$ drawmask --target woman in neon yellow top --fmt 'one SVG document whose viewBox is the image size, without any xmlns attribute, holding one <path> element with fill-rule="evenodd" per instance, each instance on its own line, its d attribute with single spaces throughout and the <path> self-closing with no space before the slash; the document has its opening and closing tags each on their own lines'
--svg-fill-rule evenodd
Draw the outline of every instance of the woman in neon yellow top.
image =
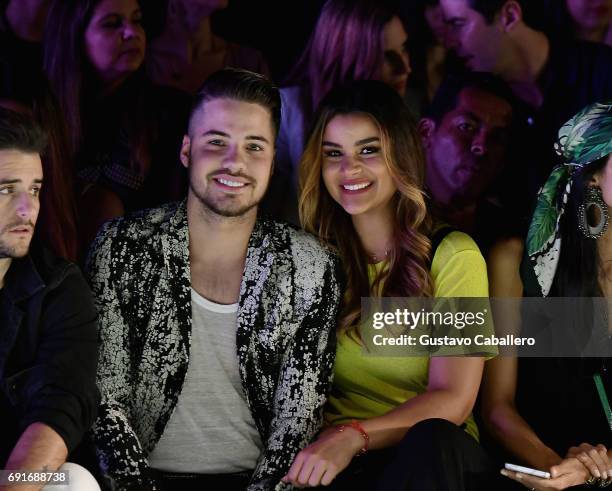
<svg viewBox="0 0 612 491">
<path fill-rule="evenodd" d="M 483 357 L 364 357 L 358 327 L 361 320 L 361 297 L 379 296 L 392 297 L 488 297 L 488 288 L 485 262 L 473 240 L 461 232 L 451 232 L 442 240 L 431 259 L 431 226 L 422 189 L 424 158 L 414 124 L 400 98 L 380 82 L 363 81 L 331 92 L 322 102 L 300 165 L 301 180 L 300 217 L 305 228 L 336 248 L 342 258 L 347 280 L 343 309 L 339 321 L 334 385 L 326 410 L 326 420 L 331 426 L 320 433 L 317 440 L 298 454 L 284 480 L 300 486 L 332 485 L 333 489 L 386 489 L 444 490 L 475 489 L 467 480 L 466 473 L 477 473 L 486 469 L 486 457 L 477 443 L 477 430 L 471 415 L 481 379 L 484 361 Z M 357 454 L 382 449 L 386 451 L 368 452 L 363 459 L 353 459 Z M 443 471 L 433 469 L 444 460 Z"/>
</svg>

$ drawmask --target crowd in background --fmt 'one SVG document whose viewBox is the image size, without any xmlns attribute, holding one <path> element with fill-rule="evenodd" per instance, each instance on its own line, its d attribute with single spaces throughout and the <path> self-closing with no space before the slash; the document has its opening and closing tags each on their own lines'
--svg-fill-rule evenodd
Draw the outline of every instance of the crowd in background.
<svg viewBox="0 0 612 491">
<path fill-rule="evenodd" d="M 328 0 L 324 2 L 230 2 L 223 0 L 1 0 L 0 5 L 0 108 L 33 118 L 48 136 L 42 163 L 45 177 L 35 241 L 62 258 L 82 266 L 101 227 L 110 220 L 183 199 L 191 187 L 185 136 L 192 133 L 194 99 L 210 76 L 228 67 L 256 72 L 279 87 L 281 102 L 272 176 L 260 212 L 304 229 L 340 253 L 347 281 L 340 310 L 335 390 L 368 391 L 372 386 L 354 388 L 350 374 L 369 370 L 355 357 L 351 335 L 363 296 L 608 296 L 607 283 L 596 280 L 606 271 L 601 230 L 591 231 L 589 220 L 566 223 L 559 217 L 575 217 L 585 203 L 610 203 L 605 170 L 609 165 L 612 88 L 612 0 Z M 477 359 L 451 365 L 395 366 L 414 377 L 413 386 L 426 386 L 434 380 L 458 394 L 455 412 L 438 414 L 432 407 L 453 404 L 453 398 L 415 403 L 411 411 L 428 411 L 463 428 L 429 427 L 404 441 L 422 448 L 433 432 L 452 442 L 457 453 L 446 457 L 443 472 L 461 481 L 463 473 L 454 473 L 461 451 L 471 463 L 465 474 L 489 466 L 489 459 L 517 461 L 542 469 L 563 466 L 553 477 L 572 475 L 572 484 L 583 483 L 582 468 L 568 471 L 574 459 L 603 483 L 612 478 L 612 463 L 604 473 L 612 443 L 595 391 L 582 394 L 584 377 L 593 374 L 589 363 Z M 380 182 L 383 205 L 399 190 L 392 219 L 359 220 L 338 186 L 354 193 Z M 364 178 L 355 168 L 355 180 L 343 181 L 342 156 L 353 152 L 348 136 L 380 134 L 379 149 L 362 144 L 358 158 L 372 159 Z M 377 374 L 394 401 L 368 407 L 354 418 L 373 421 L 397 409 L 409 393 L 389 374 Z M 355 489 L 361 471 L 374 475 L 377 485 L 402 474 L 398 466 L 381 476 L 373 470 L 382 465 L 380 459 L 349 465 L 344 486 Z M 555 189 L 567 185 L 560 211 L 542 230 L 531 220 L 559 206 L 554 193 L 545 212 L 539 190 L 553 178 Z M 331 437 L 323 432 L 280 477 L 299 484 L 301 468 L 315 450 L 331 448 Z M 327 424 L 348 424 L 353 400 L 333 394 L 326 410 Z M 376 168 L 378 150 L 397 165 L 386 174 Z M 557 170 L 562 163 L 586 170 L 570 177 Z M 511 475 L 504 485 L 523 482 L 530 489 L 542 484 Z M 482 407 L 471 416 L 483 371 Z M 85 448 L 78 458 L 95 470 L 95 459 Z M 478 436 L 477 421 L 481 422 L 480 439 L 490 455 L 472 446 Z M 559 433 L 553 423 L 571 418 L 570 429 Z M 395 448 L 401 441 L 388 436 L 379 445 Z M 577 229 L 601 245 L 583 245 Z M 601 138 L 598 142 L 584 150 L 582 138 Z M 449 375 L 450 371 L 466 374 L 461 384 Z M 564 239 L 564 249 L 548 247 Z M 604 117 L 604 129 L 591 122 Z M 598 201 L 591 188 L 601 189 Z M 410 451 L 402 458 L 415 461 Z M 451 260 L 459 250 L 463 259 Z"/>
<path fill-rule="evenodd" d="M 287 25 L 299 24 L 295 37 L 268 45 L 269 34 L 267 10 L 282 10 L 278 4 L 263 2 L 256 10 L 239 4 L 232 13 L 244 32 L 233 29 L 227 17 L 217 23 L 230 34 L 260 42 L 277 65 L 271 71 L 262 51 L 223 39 L 213 31 L 213 17 L 229 6 L 224 1 L 158 1 L 141 6 L 136 2 L 101 3 L 40 1 L 3 3 L 1 57 L 3 106 L 32 111 L 54 135 L 46 164 L 49 186 L 61 191 L 42 194 L 49 202 L 41 232 L 53 250 L 74 261 L 81 256 L 105 220 L 132 210 L 153 206 L 182 196 L 186 183 L 176 156 L 189 106 L 189 99 L 210 73 L 229 65 L 272 76 L 283 89 L 283 119 L 269 204 L 271 212 L 297 224 L 297 165 L 314 108 L 329 89 L 353 79 L 378 78 L 398 90 L 416 119 L 428 114 L 443 78 L 469 70 L 491 72 L 509 84 L 514 98 L 513 130 L 523 133 L 514 137 L 531 150 L 527 156 L 518 145 L 508 145 L 521 154 L 509 157 L 512 167 L 525 166 L 518 174 L 534 173 L 528 191 L 532 199 L 555 159 L 550 144 L 560 123 L 587 103 L 603 98 L 609 83 L 604 44 L 610 44 L 610 6 L 605 2 L 560 1 L 523 3 L 520 33 L 488 43 L 487 32 L 465 35 L 468 26 L 447 21 L 437 1 L 372 2 L 349 11 L 351 2 L 326 2 L 313 26 L 304 21 L 318 12 L 288 18 Z M 313 29 L 301 55 L 291 63 L 287 55 L 304 41 L 298 34 Z M 245 28 L 241 10 L 259 20 Z M 482 5 L 487 23 L 497 7 Z M 104 19 L 105 13 L 119 9 L 121 18 Z M 506 156 L 494 156 L 494 165 L 513 171 L 501 162 Z M 496 191 L 516 196 L 522 188 Z M 317 3 L 294 7 L 316 11 Z M 543 38 L 549 39 L 552 47 L 543 47 Z M 546 99 L 532 85 L 539 85 Z M 64 226 L 57 226 L 59 215 Z"/>
</svg>

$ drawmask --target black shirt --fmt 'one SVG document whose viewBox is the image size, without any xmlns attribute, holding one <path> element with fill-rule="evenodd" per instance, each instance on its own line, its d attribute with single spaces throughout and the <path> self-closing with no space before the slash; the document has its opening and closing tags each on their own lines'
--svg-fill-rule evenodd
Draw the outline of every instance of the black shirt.
<svg viewBox="0 0 612 491">
<path fill-rule="evenodd" d="M 600 374 L 608 395 L 612 393 L 608 371 L 603 369 L 607 361 L 603 359 L 583 358 L 520 358 L 518 364 L 516 403 L 519 413 L 535 431 L 542 441 L 563 457 L 571 446 L 578 446 L 584 442 L 594 445 L 602 444 L 608 448 L 612 447 L 612 434 L 593 379 L 595 372 Z"/>
<path fill-rule="evenodd" d="M 183 186 L 178 190 L 181 174 L 185 172 L 179 157 L 183 135 L 186 133 L 190 101 L 186 94 L 171 88 L 154 86 L 139 72 L 131 77 L 112 95 L 97 97 L 91 94 L 86 98 L 83 108 L 83 136 L 76 158 L 77 175 L 84 183 L 97 183 L 114 192 L 121 200 L 127 212 L 152 207 L 177 199 L 185 194 L 187 187 Z M 151 162 L 144 176 L 133 168 L 132 160 Z M 147 150 L 146 156 L 140 155 L 135 150 L 140 141 L 144 142 L 143 148 Z"/>
<path fill-rule="evenodd" d="M 551 41 L 549 58 L 538 83 L 544 99 L 540 107 L 536 108 L 523 104 L 516 108 L 519 124 L 516 145 L 512 145 L 509 166 L 515 167 L 512 180 L 508 181 L 507 192 L 516 195 L 518 191 L 526 191 L 529 199 L 521 199 L 517 204 L 526 203 L 525 213 L 529 214 L 535 195 L 559 160 L 554 150 L 554 146 L 560 128 L 581 109 L 594 102 L 602 102 L 612 99 L 612 48 L 602 44 L 583 42 L 570 41 L 563 43 Z"/>
<path fill-rule="evenodd" d="M 601 444 L 612 449 L 612 433 L 593 378 L 595 374 L 600 374 L 608 399 L 612 393 L 612 378 L 610 373 L 611 361 L 606 358 L 551 357 L 547 358 L 519 358 L 518 363 L 516 403 L 518 411 L 544 443 L 563 457 L 571 446 L 578 446 L 584 442 L 594 445 Z M 541 288 L 534 273 L 531 261 L 525 252 L 521 266 L 521 278 L 525 297 L 542 297 Z M 559 328 L 559 323 L 544 316 L 541 321 L 543 340 L 547 343 L 564 335 Z M 586 324 L 581 324 L 582 330 L 570 333 L 578 345 L 582 345 L 590 336 L 591 328 Z M 560 293 L 553 284 L 549 297 L 561 297 Z"/>
<path fill-rule="evenodd" d="M 45 251 L 33 249 L 30 255 L 20 259 L 14 259 L 6 275 L 4 288 L 0 292 L 0 429 L 0 468 L 5 463 L 19 436 L 33 422 L 42 422 L 53 428 L 64 440 L 69 451 L 73 450 L 93 423 L 99 402 L 99 395 L 95 381 L 98 354 L 97 317 L 90 290 L 80 271 L 76 266 Z"/>
</svg>

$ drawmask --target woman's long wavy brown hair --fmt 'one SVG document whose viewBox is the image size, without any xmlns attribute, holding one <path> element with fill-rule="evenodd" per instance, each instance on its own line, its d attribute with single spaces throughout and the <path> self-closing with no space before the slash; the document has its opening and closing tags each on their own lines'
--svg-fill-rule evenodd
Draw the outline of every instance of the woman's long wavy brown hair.
<svg viewBox="0 0 612 491">
<path fill-rule="evenodd" d="M 390 297 L 431 296 L 433 289 L 429 266 L 431 244 L 428 238 L 431 226 L 423 190 L 424 168 L 424 155 L 414 121 L 399 95 L 380 81 L 359 81 L 331 91 L 322 101 L 317 111 L 307 144 L 300 163 L 300 181 L 301 193 L 299 203 L 300 220 L 304 228 L 337 249 L 343 261 L 347 282 L 339 325 L 340 332 L 356 329 L 361 319 L 361 297 L 376 296 Z M 322 179 L 322 143 L 326 125 L 336 116 L 353 113 L 366 114 L 377 124 L 381 134 L 381 149 L 389 172 L 398 190 L 394 196 L 395 208 L 393 244 L 388 257 L 388 267 L 382 269 L 371 285 L 368 276 L 368 257 L 355 230 L 350 216 L 329 194 Z"/>
</svg>

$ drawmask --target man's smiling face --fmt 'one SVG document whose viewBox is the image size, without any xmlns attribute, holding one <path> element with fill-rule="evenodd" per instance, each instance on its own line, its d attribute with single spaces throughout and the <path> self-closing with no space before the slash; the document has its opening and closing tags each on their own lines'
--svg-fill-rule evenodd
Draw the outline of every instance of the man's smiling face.
<svg viewBox="0 0 612 491">
<path fill-rule="evenodd" d="M 188 135 L 184 139 L 181 157 L 183 164 L 189 169 L 190 195 L 196 197 L 207 209 L 220 216 L 231 217 L 243 216 L 256 208 L 263 198 L 267 189 L 272 170 L 275 135 L 270 111 L 262 105 L 228 98 L 216 98 L 204 102 L 201 107 L 192 118 Z"/>
</svg>

